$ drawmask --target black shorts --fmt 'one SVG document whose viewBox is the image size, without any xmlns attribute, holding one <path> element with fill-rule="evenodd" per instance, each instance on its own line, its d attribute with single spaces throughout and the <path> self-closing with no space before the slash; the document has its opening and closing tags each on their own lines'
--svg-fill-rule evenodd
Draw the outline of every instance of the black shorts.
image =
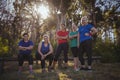
<svg viewBox="0 0 120 80">
<path fill-rule="evenodd" d="M 71 47 L 71 50 L 74 57 L 78 57 L 78 48 L 76 47 Z"/>
</svg>

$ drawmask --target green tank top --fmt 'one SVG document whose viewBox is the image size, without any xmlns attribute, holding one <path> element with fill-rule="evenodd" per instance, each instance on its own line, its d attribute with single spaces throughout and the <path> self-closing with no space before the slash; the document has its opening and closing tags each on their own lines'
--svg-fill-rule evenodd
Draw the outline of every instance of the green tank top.
<svg viewBox="0 0 120 80">
<path fill-rule="evenodd" d="M 77 36 L 76 38 L 70 39 L 70 47 L 77 47 Z M 70 32 L 69 35 L 72 36 L 78 34 L 78 31 L 74 31 L 76 32 Z"/>
</svg>

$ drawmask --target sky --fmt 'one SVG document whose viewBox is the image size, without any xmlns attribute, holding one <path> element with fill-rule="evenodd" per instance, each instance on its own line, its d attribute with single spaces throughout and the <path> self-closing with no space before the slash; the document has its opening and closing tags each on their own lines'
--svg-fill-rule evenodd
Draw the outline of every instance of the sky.
<svg viewBox="0 0 120 80">
<path fill-rule="evenodd" d="M 96 7 L 100 7 L 100 8 L 103 12 L 105 10 L 105 6 L 107 6 L 108 8 L 109 6 L 109 2 L 112 6 L 116 6 L 117 3 L 118 5 L 118 1 L 120 4 L 120 0 L 97 0 L 96 3 Z M 99 5 L 99 1 L 103 1 L 103 5 L 104 4 L 106 5 L 104 6 L 103 7 L 100 3 Z M 119 12 L 120 12 L 120 7 L 116 10 Z"/>
</svg>

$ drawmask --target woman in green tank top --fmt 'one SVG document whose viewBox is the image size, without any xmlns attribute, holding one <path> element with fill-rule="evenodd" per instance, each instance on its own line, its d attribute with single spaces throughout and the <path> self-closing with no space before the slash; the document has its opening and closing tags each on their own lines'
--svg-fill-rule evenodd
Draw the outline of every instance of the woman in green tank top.
<svg viewBox="0 0 120 80">
<path fill-rule="evenodd" d="M 72 29 L 70 33 L 69 32 L 70 45 L 71 50 L 74 57 L 74 69 L 75 71 L 79 71 L 79 67 L 78 62 L 79 62 L 78 57 L 78 49 L 77 44 L 78 46 L 78 40 L 77 42 L 78 38 L 77 36 L 78 36 L 77 26 L 76 25 L 72 25 Z"/>
</svg>

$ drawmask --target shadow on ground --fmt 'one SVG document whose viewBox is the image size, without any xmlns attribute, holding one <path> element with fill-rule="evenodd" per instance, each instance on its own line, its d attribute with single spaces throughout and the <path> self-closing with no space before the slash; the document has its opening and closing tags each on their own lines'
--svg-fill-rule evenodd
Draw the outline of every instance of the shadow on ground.
<svg viewBox="0 0 120 80">
<path fill-rule="evenodd" d="M 31 75 L 28 70 L 28 63 L 24 63 L 24 68 L 22 73 L 20 74 L 19 75 L 17 71 L 18 65 L 17 67 L 17 62 L 6 62 L 5 65 L 4 69 L 4 73 L 1 75 L 0 76 L 0 80 L 107 80 L 105 79 L 110 80 L 120 80 L 120 63 L 93 63 L 93 71 L 77 71 L 79 72 L 74 71 L 72 65 L 73 67 L 73 62 L 69 62 L 69 66 L 67 69 L 61 68 L 56 67 L 58 68 L 55 71 L 43 73 L 41 71 L 40 64 L 34 64 L 33 66 L 34 70 L 34 74 Z"/>
</svg>

